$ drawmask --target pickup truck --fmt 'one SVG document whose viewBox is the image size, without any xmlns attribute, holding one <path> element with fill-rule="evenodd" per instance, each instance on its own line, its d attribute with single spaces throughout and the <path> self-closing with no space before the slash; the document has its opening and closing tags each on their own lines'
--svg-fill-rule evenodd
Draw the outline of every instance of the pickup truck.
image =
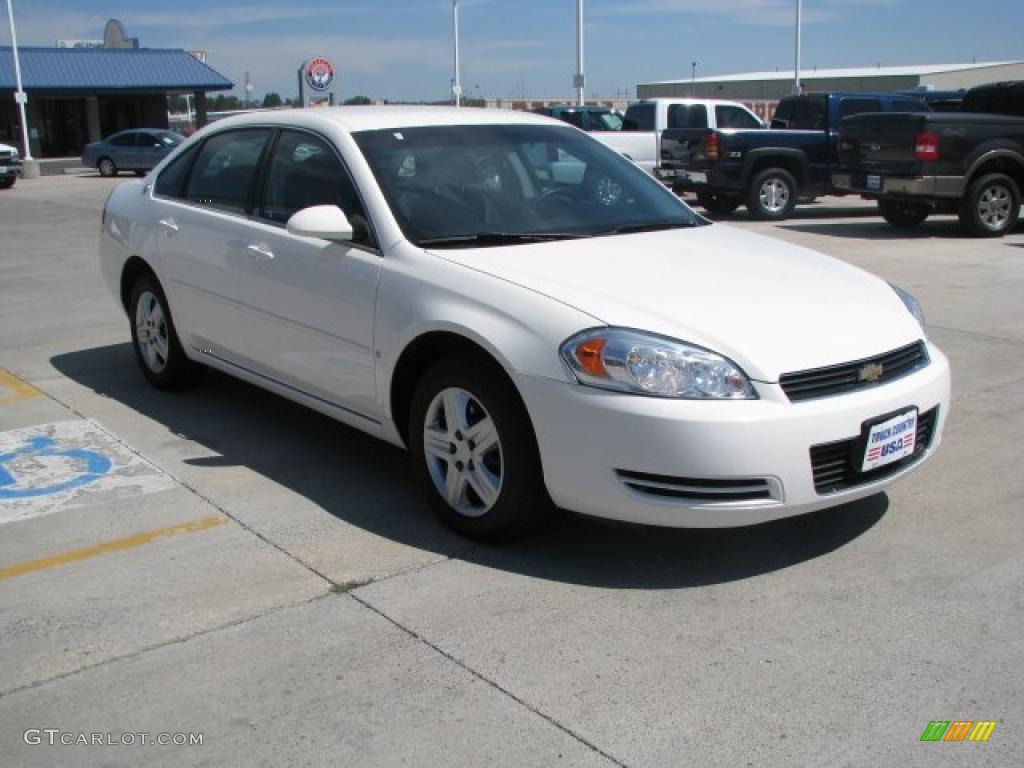
<svg viewBox="0 0 1024 768">
<path fill-rule="evenodd" d="M 982 85 L 967 92 L 959 113 L 862 115 L 843 122 L 840 146 L 841 170 L 833 175 L 834 186 L 878 201 L 881 216 L 898 228 L 920 225 L 932 212 L 958 213 L 962 230 L 974 236 L 998 237 L 1012 231 L 1018 221 L 1024 184 L 1024 81 Z"/>
<path fill-rule="evenodd" d="M 758 117 L 744 105 L 737 102 L 714 100 L 658 98 L 632 103 L 626 110 L 621 131 L 597 131 L 590 133 L 593 137 L 633 161 L 642 168 L 663 181 L 675 179 L 674 174 L 664 172 L 661 164 L 662 134 L 666 129 L 697 129 L 732 128 L 763 129 L 764 125 Z"/>
<path fill-rule="evenodd" d="M 797 94 L 780 100 L 769 130 L 719 129 L 668 129 L 661 136 L 663 174 L 674 174 L 674 191 L 695 191 L 699 203 L 712 214 L 730 213 L 744 203 L 753 218 L 768 220 L 785 219 L 799 202 L 834 192 L 831 175 L 838 167 L 838 141 L 840 120 L 849 116 L 866 112 L 930 112 L 929 108 L 917 98 L 893 94 L 833 93 Z"/>
<path fill-rule="evenodd" d="M 0 189 L 7 189 L 13 187 L 18 177 L 22 171 L 22 165 L 18 151 L 15 147 L 0 143 Z"/>
</svg>

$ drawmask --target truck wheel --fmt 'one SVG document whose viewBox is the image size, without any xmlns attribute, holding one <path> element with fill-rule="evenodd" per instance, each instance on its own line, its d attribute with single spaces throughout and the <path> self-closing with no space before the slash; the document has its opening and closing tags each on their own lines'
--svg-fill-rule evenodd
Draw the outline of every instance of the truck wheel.
<svg viewBox="0 0 1024 768">
<path fill-rule="evenodd" d="M 769 168 L 755 174 L 748 190 L 747 201 L 747 208 L 753 218 L 761 220 L 779 220 L 787 218 L 795 207 L 797 194 L 797 185 L 792 175 L 786 170 L 779 168 Z"/>
<path fill-rule="evenodd" d="M 909 228 L 918 226 L 925 221 L 933 210 L 931 204 L 911 201 L 891 200 L 878 200 L 880 215 L 891 225 L 897 228 Z"/>
<path fill-rule="evenodd" d="M 118 168 L 112 159 L 108 157 L 103 157 L 98 162 L 97 167 L 101 175 L 105 177 L 115 177 L 118 173 Z"/>
<path fill-rule="evenodd" d="M 739 207 L 740 203 L 739 198 L 724 195 L 720 193 L 707 191 L 701 191 L 697 193 L 697 202 L 707 211 L 712 214 L 723 215 L 732 213 Z"/>
<path fill-rule="evenodd" d="M 1013 230 L 1018 220 L 1021 203 L 1020 193 L 1016 184 L 1009 176 L 1001 173 L 992 173 L 981 177 L 970 184 L 960 204 L 959 218 L 962 229 L 969 234 L 981 237 L 1000 237 Z"/>
</svg>

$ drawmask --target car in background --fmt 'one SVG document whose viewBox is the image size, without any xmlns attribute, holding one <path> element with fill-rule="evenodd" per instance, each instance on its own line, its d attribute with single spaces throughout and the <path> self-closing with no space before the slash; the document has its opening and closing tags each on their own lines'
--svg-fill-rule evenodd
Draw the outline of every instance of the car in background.
<svg viewBox="0 0 1024 768">
<path fill-rule="evenodd" d="M 621 131 L 594 131 L 593 137 L 628 158 L 659 179 L 668 183 L 677 179 L 675 170 L 667 172 L 663 169 L 662 136 L 664 131 L 672 129 L 763 129 L 765 124 L 748 107 L 738 102 L 718 100 L 671 98 L 653 98 L 639 101 L 629 105 L 625 113 Z"/>
<path fill-rule="evenodd" d="M 84 148 L 81 163 L 86 166 L 97 169 L 103 177 L 112 177 L 123 171 L 133 171 L 140 176 L 152 169 L 185 140 L 182 135 L 165 129 L 130 129 L 113 134 L 102 141 L 88 144 Z"/>
<path fill-rule="evenodd" d="M 966 94 L 966 89 L 954 90 L 916 90 L 900 91 L 895 94 L 920 100 L 929 106 L 933 112 L 955 112 L 961 110 L 961 106 Z"/>
<path fill-rule="evenodd" d="M 937 446 L 949 404 L 949 363 L 929 339 L 915 299 L 874 275 L 805 248 L 707 221 L 633 163 L 571 126 L 543 116 L 501 110 L 361 106 L 269 112 L 228 118 L 201 130 L 144 180 L 130 180 L 114 189 L 103 210 L 99 250 L 103 276 L 129 323 L 135 357 L 143 376 L 158 389 L 181 387 L 201 365 L 241 378 L 410 451 L 416 477 L 439 517 L 465 536 L 505 540 L 531 529 L 554 504 L 591 515 L 655 525 L 705 527 L 746 525 L 834 506 L 877 493 L 924 462 Z"/>
<path fill-rule="evenodd" d="M 6 144 L 0 143 L 0 189 L 8 189 L 13 187 L 18 177 L 22 171 L 22 166 L 18 149 L 12 146 Z"/>
<path fill-rule="evenodd" d="M 623 115 L 620 111 L 605 107 L 585 106 L 558 106 L 554 107 L 544 107 L 533 110 L 535 113 L 561 120 L 585 131 L 621 131 L 623 126 Z"/>
</svg>

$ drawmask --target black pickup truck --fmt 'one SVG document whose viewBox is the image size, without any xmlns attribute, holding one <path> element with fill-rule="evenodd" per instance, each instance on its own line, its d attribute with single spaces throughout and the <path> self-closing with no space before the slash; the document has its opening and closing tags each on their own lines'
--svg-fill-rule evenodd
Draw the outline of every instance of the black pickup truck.
<svg viewBox="0 0 1024 768">
<path fill-rule="evenodd" d="M 838 168 L 838 139 L 840 122 L 846 117 L 866 112 L 928 112 L 929 108 L 919 99 L 911 96 L 890 94 L 839 93 L 810 93 L 787 97 L 779 103 L 769 130 L 707 129 L 670 129 L 663 132 L 661 143 L 662 168 L 675 173 L 674 191 L 695 191 L 700 204 L 711 213 L 729 213 L 744 203 L 752 217 L 760 219 L 783 219 L 789 215 L 798 201 L 806 201 L 833 192 L 832 172 Z"/>
<path fill-rule="evenodd" d="M 1001 236 L 1013 230 L 1018 220 L 1024 183 L 1024 81 L 989 84 L 969 90 L 958 113 L 859 115 L 842 123 L 840 149 L 841 169 L 832 176 L 836 188 L 878 200 L 881 215 L 893 226 L 910 227 L 922 223 L 932 212 L 958 213 L 962 230 L 976 236 Z"/>
</svg>

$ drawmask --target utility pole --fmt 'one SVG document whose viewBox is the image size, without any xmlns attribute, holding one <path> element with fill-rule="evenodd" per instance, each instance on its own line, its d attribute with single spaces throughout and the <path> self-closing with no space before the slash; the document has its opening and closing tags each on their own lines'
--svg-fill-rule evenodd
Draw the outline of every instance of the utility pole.
<svg viewBox="0 0 1024 768">
<path fill-rule="evenodd" d="M 452 95 L 455 107 L 461 106 L 461 96 L 462 92 L 460 74 L 459 35 L 458 0 L 452 0 L 453 14 L 454 61 L 454 75 L 452 87 Z"/>
<path fill-rule="evenodd" d="M 574 79 L 574 85 L 577 91 L 577 100 L 579 106 L 585 106 L 585 85 L 584 62 L 584 13 L 583 0 L 577 0 L 576 28 L 577 36 L 577 72 Z"/>
<path fill-rule="evenodd" d="M 698 61 L 694 60 L 691 66 L 691 98 L 695 98 L 695 75 Z"/>
<path fill-rule="evenodd" d="M 796 5 L 796 23 L 795 46 L 794 92 L 794 94 L 800 95 L 802 89 L 801 84 L 800 72 L 801 68 L 801 37 L 802 15 L 802 0 L 797 0 Z"/>
<path fill-rule="evenodd" d="M 24 153 L 23 159 L 31 163 L 34 159 L 31 154 L 30 139 L 26 110 L 27 96 L 23 89 L 17 40 L 12 4 L 12 0 L 7 0 L 7 6 L 12 45 L 12 54 L 14 63 L 16 87 L 15 100 L 19 107 Z"/>
</svg>

